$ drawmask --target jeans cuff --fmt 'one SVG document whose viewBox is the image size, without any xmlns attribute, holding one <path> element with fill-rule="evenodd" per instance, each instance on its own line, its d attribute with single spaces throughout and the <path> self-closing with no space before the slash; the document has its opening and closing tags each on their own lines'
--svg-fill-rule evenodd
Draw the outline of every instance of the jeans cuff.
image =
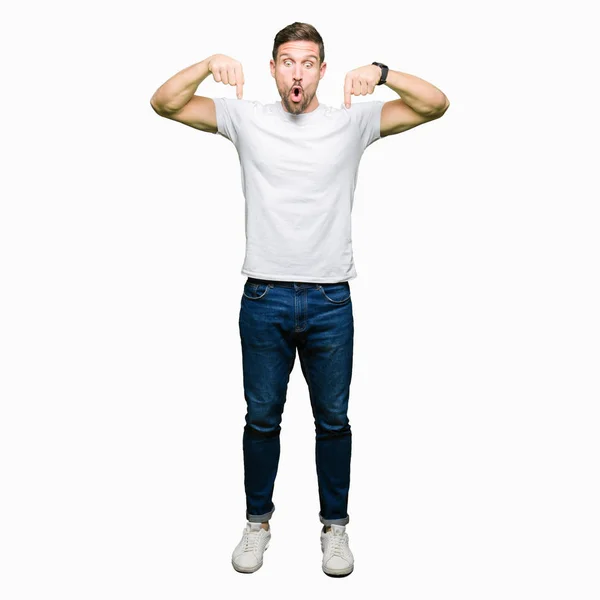
<svg viewBox="0 0 600 600">
<path fill-rule="evenodd" d="M 248 522 L 255 523 L 259 523 L 266 522 L 270 520 L 275 510 L 275 506 L 274 505 L 271 511 L 262 515 L 250 515 L 246 510 L 246 518 Z"/>
<path fill-rule="evenodd" d="M 320 512 L 319 515 L 320 522 L 327 526 L 335 524 L 338 525 L 345 525 L 349 523 L 349 515 L 343 518 L 339 519 L 324 519 L 321 514 Z"/>
</svg>

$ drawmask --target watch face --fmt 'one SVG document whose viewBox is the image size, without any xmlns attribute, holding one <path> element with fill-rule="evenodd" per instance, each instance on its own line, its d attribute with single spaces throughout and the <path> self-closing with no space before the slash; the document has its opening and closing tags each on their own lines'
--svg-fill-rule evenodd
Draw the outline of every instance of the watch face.
<svg viewBox="0 0 600 600">
<path fill-rule="evenodd" d="M 386 82 L 387 77 L 388 69 L 387 65 L 382 64 L 384 63 L 373 62 L 373 63 L 381 68 L 381 76 L 380 80 L 377 85 L 380 85 Z"/>
</svg>

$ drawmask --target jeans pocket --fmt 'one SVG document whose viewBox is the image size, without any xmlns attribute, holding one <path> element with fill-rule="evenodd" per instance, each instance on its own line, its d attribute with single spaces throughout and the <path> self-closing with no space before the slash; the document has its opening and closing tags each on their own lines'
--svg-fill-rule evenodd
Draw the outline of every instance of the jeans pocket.
<svg viewBox="0 0 600 600">
<path fill-rule="evenodd" d="M 254 300 L 259 300 L 265 297 L 267 293 L 272 286 L 268 284 L 245 282 L 243 290 L 243 296 L 249 299 Z"/>
<path fill-rule="evenodd" d="M 319 285 L 319 289 L 327 301 L 333 304 L 344 304 L 350 301 L 351 297 L 350 287 L 348 282 L 336 283 Z"/>
</svg>

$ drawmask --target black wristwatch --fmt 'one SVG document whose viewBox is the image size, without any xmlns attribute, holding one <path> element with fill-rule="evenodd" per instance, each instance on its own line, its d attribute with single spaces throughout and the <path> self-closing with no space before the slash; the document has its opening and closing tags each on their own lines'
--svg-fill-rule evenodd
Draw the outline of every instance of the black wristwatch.
<svg viewBox="0 0 600 600">
<path fill-rule="evenodd" d="M 380 80 L 377 84 L 377 85 L 381 85 L 385 83 L 387 78 L 389 68 L 388 67 L 388 66 L 382 63 L 376 62 L 371 63 L 378 66 L 381 68 L 381 76 Z"/>
</svg>

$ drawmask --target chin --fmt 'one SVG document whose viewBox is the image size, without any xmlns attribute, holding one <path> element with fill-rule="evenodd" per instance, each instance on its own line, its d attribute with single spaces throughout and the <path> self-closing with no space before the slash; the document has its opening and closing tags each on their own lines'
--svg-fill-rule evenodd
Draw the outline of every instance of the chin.
<svg viewBox="0 0 600 600">
<path fill-rule="evenodd" d="M 307 99 L 309 100 L 304 100 L 299 104 L 294 103 L 288 100 L 287 99 L 286 105 L 289 112 L 297 113 L 301 113 L 307 108 L 310 103 L 311 99 Z"/>
</svg>

